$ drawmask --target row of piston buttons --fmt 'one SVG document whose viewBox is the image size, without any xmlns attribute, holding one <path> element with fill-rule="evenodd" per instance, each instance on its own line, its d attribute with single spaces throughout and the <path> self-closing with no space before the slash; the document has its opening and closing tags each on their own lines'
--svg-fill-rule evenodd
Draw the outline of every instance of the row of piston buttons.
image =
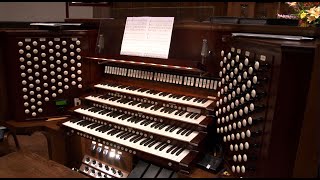
<svg viewBox="0 0 320 180">
<path fill-rule="evenodd" d="M 90 164 L 90 165 L 99 169 L 104 172 L 108 172 L 106 173 L 110 174 L 114 176 L 117 176 L 122 177 L 123 175 L 122 171 L 120 170 L 116 170 L 115 168 L 97 161 L 97 160 L 89 158 L 91 157 L 86 157 L 85 162 L 85 163 Z M 86 170 L 88 170 L 87 168 Z"/>
</svg>

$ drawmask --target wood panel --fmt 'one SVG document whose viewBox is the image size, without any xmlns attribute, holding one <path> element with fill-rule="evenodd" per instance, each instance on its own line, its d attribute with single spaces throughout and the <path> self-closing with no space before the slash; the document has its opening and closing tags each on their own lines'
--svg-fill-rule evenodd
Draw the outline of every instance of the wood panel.
<svg viewBox="0 0 320 180">
<path fill-rule="evenodd" d="M 0 158 L 0 176 L 8 178 L 49 178 L 47 177 L 56 178 L 84 178 L 87 177 L 53 161 L 44 158 L 36 154 L 28 152 L 24 152 L 20 151 L 21 152 L 14 152 Z"/>
<path fill-rule="evenodd" d="M 183 20 L 193 20 L 200 21 L 207 20 L 213 16 L 222 16 L 226 15 L 226 3 L 220 2 L 165 2 L 167 3 L 159 2 L 114 2 L 111 11 L 111 17 L 116 18 L 124 18 L 130 16 L 172 16 L 176 19 Z"/>
<path fill-rule="evenodd" d="M 320 131 L 316 132 L 316 127 L 319 127 L 319 122 L 317 122 L 318 111 L 317 110 L 318 105 L 317 104 L 320 100 L 319 92 L 320 90 L 319 84 L 320 80 L 320 69 L 317 67 L 320 67 L 320 45 L 318 45 L 317 49 L 316 49 L 312 73 L 311 76 L 311 81 L 308 96 L 306 103 L 306 108 L 304 116 L 304 121 L 302 125 L 301 134 L 302 134 L 299 141 L 299 145 L 295 162 L 294 172 L 293 177 L 307 177 L 312 178 L 319 177 L 319 159 L 320 161 L 319 155 L 320 145 L 319 138 L 320 136 L 319 132 Z"/>
</svg>

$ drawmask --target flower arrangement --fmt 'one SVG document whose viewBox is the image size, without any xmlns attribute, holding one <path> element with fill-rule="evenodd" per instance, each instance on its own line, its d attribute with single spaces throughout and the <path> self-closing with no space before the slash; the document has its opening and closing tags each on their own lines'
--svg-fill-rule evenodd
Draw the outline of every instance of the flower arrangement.
<svg viewBox="0 0 320 180">
<path fill-rule="evenodd" d="M 320 2 L 285 2 L 295 11 L 296 15 L 300 22 L 299 22 L 301 26 L 307 26 L 320 24 Z"/>
</svg>

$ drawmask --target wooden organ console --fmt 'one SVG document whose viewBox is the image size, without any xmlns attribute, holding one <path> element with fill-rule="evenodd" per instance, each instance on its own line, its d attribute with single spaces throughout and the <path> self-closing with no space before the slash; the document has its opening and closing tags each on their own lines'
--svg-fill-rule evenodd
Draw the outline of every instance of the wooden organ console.
<svg viewBox="0 0 320 180">
<path fill-rule="evenodd" d="M 319 52 L 318 40 L 308 42 L 238 37 L 231 37 L 231 33 L 237 31 L 238 25 L 220 25 L 208 23 L 196 23 L 176 22 L 173 29 L 169 55 L 169 59 L 161 59 L 120 55 L 121 42 L 124 30 L 125 20 L 106 20 L 100 23 L 100 30 L 81 30 L 47 31 L 42 30 L 8 31 L 2 32 L 4 40 L 2 44 L 5 62 L 7 95 L 11 99 L 16 99 L 15 102 L 7 100 L 7 107 L 16 107 L 8 109 L 5 118 L 25 121 L 46 119 L 51 116 L 68 115 L 68 119 L 58 123 L 65 134 L 66 153 L 68 158 L 66 165 L 90 177 L 120 178 L 145 177 L 164 177 L 168 178 L 185 177 L 293 177 L 299 162 L 298 151 L 304 143 L 301 134 L 305 121 L 304 116 L 313 62 Z M 199 161 L 208 154 L 224 159 L 216 173 L 199 167 Z M 16 80 L 11 81 L 7 76 Z M 207 47 L 203 48 L 205 41 Z"/>
</svg>

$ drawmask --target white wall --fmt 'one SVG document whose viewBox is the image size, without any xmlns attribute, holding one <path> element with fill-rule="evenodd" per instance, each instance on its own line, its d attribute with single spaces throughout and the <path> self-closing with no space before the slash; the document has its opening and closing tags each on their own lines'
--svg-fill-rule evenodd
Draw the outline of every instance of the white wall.
<svg viewBox="0 0 320 180">
<path fill-rule="evenodd" d="M 0 21 L 17 21 L 40 22 L 63 22 L 66 17 L 66 2 L 0 2 Z M 69 7 L 69 18 L 92 18 L 93 14 L 93 8 L 86 6 L 84 7 Z"/>
</svg>

